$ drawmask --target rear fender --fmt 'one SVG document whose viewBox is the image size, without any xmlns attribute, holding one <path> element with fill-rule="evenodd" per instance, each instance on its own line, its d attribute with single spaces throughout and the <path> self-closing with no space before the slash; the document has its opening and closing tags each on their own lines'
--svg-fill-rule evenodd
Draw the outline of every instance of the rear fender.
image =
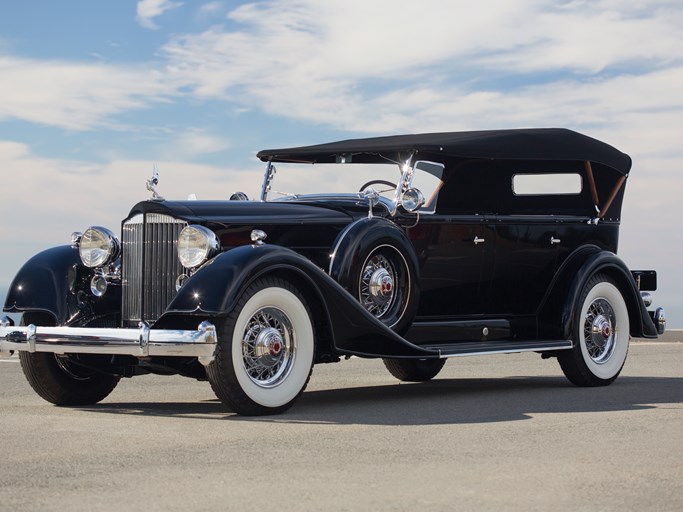
<svg viewBox="0 0 683 512">
<path fill-rule="evenodd" d="M 657 338 L 657 331 L 641 298 L 635 281 L 631 272 L 623 261 L 613 253 L 602 250 L 596 246 L 589 245 L 578 248 L 566 261 L 556 277 L 552 291 L 546 301 L 539 317 L 542 335 L 554 325 L 560 325 L 559 335 L 566 339 L 571 338 L 573 321 L 576 318 L 579 298 L 585 285 L 595 273 L 602 273 L 612 278 L 621 291 L 628 309 L 630 324 L 630 335 L 634 337 Z"/>
</svg>

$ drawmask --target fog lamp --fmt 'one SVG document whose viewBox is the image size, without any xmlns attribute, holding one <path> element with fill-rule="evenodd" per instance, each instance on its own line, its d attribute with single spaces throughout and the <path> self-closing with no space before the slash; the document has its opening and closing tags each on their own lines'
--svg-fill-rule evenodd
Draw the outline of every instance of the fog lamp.
<svg viewBox="0 0 683 512">
<path fill-rule="evenodd" d="M 90 286 L 91 291 L 94 296 L 99 297 L 103 296 L 106 292 L 108 287 L 108 283 L 104 277 L 99 275 L 96 275 L 91 279 Z"/>
</svg>

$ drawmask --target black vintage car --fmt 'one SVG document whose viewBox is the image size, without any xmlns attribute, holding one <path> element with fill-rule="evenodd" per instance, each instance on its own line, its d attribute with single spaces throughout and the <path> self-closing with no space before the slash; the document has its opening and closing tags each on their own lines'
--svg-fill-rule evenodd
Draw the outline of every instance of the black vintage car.
<svg viewBox="0 0 683 512">
<path fill-rule="evenodd" d="M 279 413 L 289 408 L 306 386 L 314 364 L 336 362 L 345 356 L 381 358 L 392 375 L 404 381 L 425 381 L 436 376 L 448 357 L 533 351 L 557 359 L 568 380 L 579 386 L 603 386 L 615 381 L 625 362 L 630 336 L 654 338 L 666 328 L 663 308 L 648 313 L 657 276 L 653 270 L 631 270 L 616 256 L 624 186 L 632 164 L 629 156 L 598 140 L 564 129 L 528 129 L 391 136 L 351 140 L 313 146 L 261 151 L 257 156 L 267 164 L 259 199 L 250 200 L 241 192 L 224 201 L 169 201 L 157 195 L 157 175 L 147 182 L 153 198 L 135 205 L 122 223 L 121 238 L 97 225 L 73 236 L 71 244 L 46 250 L 28 261 L 12 282 L 3 310 L 23 313 L 21 327 L 4 318 L 0 327 L 0 353 L 5 357 L 17 350 L 28 382 L 46 401 L 65 406 L 97 403 L 110 393 L 121 378 L 149 373 L 176 374 L 209 381 L 217 396 L 234 412 L 251 415 Z M 285 194 L 272 198 L 275 164 L 304 163 L 311 178 L 324 163 L 338 166 L 338 173 L 356 180 L 358 192 Z M 381 164 L 390 164 L 394 176 L 363 175 Z"/>
</svg>

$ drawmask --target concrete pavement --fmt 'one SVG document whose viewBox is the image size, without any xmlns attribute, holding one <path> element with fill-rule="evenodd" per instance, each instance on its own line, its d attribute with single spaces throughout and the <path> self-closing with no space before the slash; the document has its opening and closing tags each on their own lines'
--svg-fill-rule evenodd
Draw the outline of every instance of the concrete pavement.
<svg viewBox="0 0 683 512">
<path fill-rule="evenodd" d="M 240 418 L 228 412 L 215 398 L 208 384 L 182 378 L 149 376 L 126 380 L 100 405 L 81 408 L 57 408 L 42 401 L 28 386 L 15 359 L 0 361 L 0 420 L 3 442 L 0 464 L 0 510 L 24 511 L 47 510 L 95 511 L 102 510 L 276 510 L 280 511 L 347 510 L 449 511 L 454 510 L 683 510 L 683 343 L 632 343 L 626 366 L 618 380 L 608 388 L 578 389 L 567 382 L 554 359 L 545 361 L 535 354 L 477 357 L 450 360 L 435 381 L 423 384 L 398 384 L 378 361 L 357 359 L 315 367 L 308 390 L 288 414 L 264 418 Z"/>
</svg>

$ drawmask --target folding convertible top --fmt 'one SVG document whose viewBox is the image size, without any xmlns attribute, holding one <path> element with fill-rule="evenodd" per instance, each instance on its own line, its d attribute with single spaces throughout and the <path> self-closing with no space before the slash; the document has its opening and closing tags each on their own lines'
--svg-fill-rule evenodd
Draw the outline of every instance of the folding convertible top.
<svg viewBox="0 0 683 512">
<path fill-rule="evenodd" d="M 414 134 L 352 139 L 310 146 L 263 150 L 256 155 L 263 161 L 317 163 L 334 163 L 343 158 L 348 162 L 377 163 L 402 160 L 411 152 L 455 158 L 467 158 L 523 160 L 576 161 L 591 162 L 605 165 L 626 176 L 631 168 L 631 158 L 608 144 L 571 130 L 559 128 L 517 129 Z"/>
</svg>

